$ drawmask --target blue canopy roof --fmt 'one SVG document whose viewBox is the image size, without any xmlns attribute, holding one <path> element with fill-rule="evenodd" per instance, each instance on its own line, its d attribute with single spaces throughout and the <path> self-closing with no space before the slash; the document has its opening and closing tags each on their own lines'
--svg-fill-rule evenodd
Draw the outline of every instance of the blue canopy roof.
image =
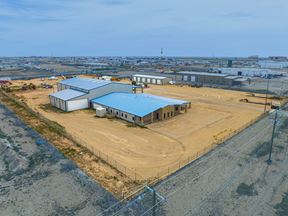
<svg viewBox="0 0 288 216">
<path fill-rule="evenodd" d="M 73 87 L 82 89 L 87 90 L 91 90 L 111 83 L 111 81 L 101 80 L 94 79 L 88 78 L 82 78 L 74 77 L 76 78 L 67 79 L 60 82 L 62 84 L 68 85 Z"/>
<path fill-rule="evenodd" d="M 189 102 L 185 101 L 174 99 L 163 97 L 147 94 L 142 94 L 122 93 L 110 93 L 110 94 L 97 98 L 93 99 L 92 102 L 98 104 L 132 114 L 141 117 L 145 116 L 161 108 L 163 108 L 170 105 L 182 105 L 187 103 Z"/>
<path fill-rule="evenodd" d="M 65 101 L 68 100 L 82 96 L 86 94 L 86 93 L 70 89 L 64 89 L 66 90 L 59 91 L 55 93 L 50 94 L 50 96 L 52 96 L 60 99 Z"/>
</svg>

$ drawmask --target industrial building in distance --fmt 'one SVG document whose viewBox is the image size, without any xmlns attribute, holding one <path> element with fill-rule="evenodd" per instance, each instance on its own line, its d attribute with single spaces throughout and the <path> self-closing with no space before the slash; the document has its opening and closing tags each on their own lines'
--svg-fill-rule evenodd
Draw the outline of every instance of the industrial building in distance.
<svg viewBox="0 0 288 216">
<path fill-rule="evenodd" d="M 145 75 L 140 74 L 137 74 L 133 75 L 133 76 L 132 80 L 138 83 L 142 83 L 153 84 L 161 85 L 168 84 L 171 80 L 172 82 L 172 78 L 161 76 Z"/>
<path fill-rule="evenodd" d="M 191 103 L 186 101 L 179 100 L 147 94 L 133 94 L 133 86 L 130 84 L 93 79 L 83 78 L 73 78 L 59 82 L 57 86 L 58 91 L 49 95 L 50 104 L 66 112 L 90 108 L 95 108 L 97 116 L 102 117 L 107 115 L 119 118 L 138 125 L 144 125 L 163 120 L 168 119 L 174 116 L 187 111 L 188 108 L 191 108 Z"/>
<path fill-rule="evenodd" d="M 182 77 L 182 82 L 187 83 L 197 83 L 202 84 L 221 85 L 225 85 L 230 86 L 237 85 L 241 85 L 245 82 L 248 81 L 246 80 L 248 79 L 237 76 L 233 76 L 226 74 L 213 73 L 201 72 L 192 72 L 186 71 L 188 72 L 178 72 L 177 74 L 181 75 Z"/>
<path fill-rule="evenodd" d="M 240 68 L 231 68 L 227 67 L 229 68 L 218 68 L 215 70 L 221 73 L 221 74 L 225 74 L 237 76 L 254 77 L 258 77 L 269 78 L 283 76 L 284 73 L 280 71 L 275 71 L 270 69 L 256 68 L 244 68 L 246 67 Z"/>
</svg>

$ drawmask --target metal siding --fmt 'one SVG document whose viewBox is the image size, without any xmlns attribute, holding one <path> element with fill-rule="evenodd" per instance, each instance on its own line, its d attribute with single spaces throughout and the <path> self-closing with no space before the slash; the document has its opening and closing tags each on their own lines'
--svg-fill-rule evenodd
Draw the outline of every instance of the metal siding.
<svg viewBox="0 0 288 216">
<path fill-rule="evenodd" d="M 86 98 L 89 100 L 103 96 L 114 92 L 128 93 L 132 93 L 132 85 L 123 84 L 119 83 L 111 83 L 111 84 L 103 86 L 94 90 L 90 91 L 90 93 L 86 95 L 82 96 L 76 99 L 81 99 Z"/>
<path fill-rule="evenodd" d="M 84 91 L 87 91 L 92 90 L 97 88 L 108 84 L 112 82 L 110 81 L 102 80 L 86 78 L 79 78 L 75 77 L 77 78 L 73 78 L 61 81 L 61 83 L 66 85 L 69 86 L 70 86 L 70 88 L 80 89 Z"/>
<path fill-rule="evenodd" d="M 61 91 L 60 91 L 50 94 L 52 96 L 60 99 L 61 100 L 70 100 L 76 98 L 77 98 L 86 94 L 86 93 L 78 91 L 71 89 L 66 89 Z"/>
<path fill-rule="evenodd" d="M 88 108 L 88 101 L 89 100 L 85 99 L 78 100 L 80 99 L 72 101 L 67 101 L 67 110 L 65 111 L 73 111 L 77 110 L 84 109 Z"/>
</svg>

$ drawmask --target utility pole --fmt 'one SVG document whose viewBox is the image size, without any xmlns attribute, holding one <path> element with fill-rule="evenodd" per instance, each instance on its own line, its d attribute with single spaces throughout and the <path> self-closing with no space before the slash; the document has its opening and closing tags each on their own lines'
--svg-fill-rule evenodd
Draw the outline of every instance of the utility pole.
<svg viewBox="0 0 288 216">
<path fill-rule="evenodd" d="M 272 158 L 271 160 L 272 155 L 272 151 L 274 138 L 276 125 L 277 123 L 277 119 L 278 109 L 275 110 L 275 115 L 273 127 L 271 142 L 270 148 L 269 157 L 267 161 L 268 165 L 272 164 Z"/>
<path fill-rule="evenodd" d="M 155 216 L 156 216 L 156 193 L 155 189 L 151 189 L 153 190 L 152 194 L 153 192 L 152 197 L 153 195 L 153 207 L 152 211 L 153 211 L 152 215 Z"/>
<path fill-rule="evenodd" d="M 267 84 L 266 93 L 265 100 L 264 113 L 266 113 L 267 105 L 268 94 L 269 86 L 269 81 L 270 81 L 267 77 L 268 81 L 267 79 Z"/>
</svg>

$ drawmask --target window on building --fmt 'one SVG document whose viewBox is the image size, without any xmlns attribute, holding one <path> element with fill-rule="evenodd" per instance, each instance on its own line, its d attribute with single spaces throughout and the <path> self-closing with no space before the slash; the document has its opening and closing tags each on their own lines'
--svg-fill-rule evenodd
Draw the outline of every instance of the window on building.
<svg viewBox="0 0 288 216">
<path fill-rule="evenodd" d="M 178 111 L 178 107 L 175 107 L 175 110 Z"/>
<path fill-rule="evenodd" d="M 116 113 L 118 116 L 118 111 Z"/>
<path fill-rule="evenodd" d="M 123 117 L 123 113 L 121 113 L 122 118 Z"/>
<path fill-rule="evenodd" d="M 173 116 L 173 112 L 171 110 L 171 116 Z"/>
<path fill-rule="evenodd" d="M 127 114 L 125 114 L 125 118 L 127 118 Z"/>
<path fill-rule="evenodd" d="M 133 117 L 132 119 L 134 122 L 135 118 L 135 117 Z"/>
<path fill-rule="evenodd" d="M 159 113 L 156 114 L 156 118 L 158 121 L 159 117 Z"/>
<path fill-rule="evenodd" d="M 164 120 L 166 118 L 166 114 L 164 112 Z"/>
<path fill-rule="evenodd" d="M 110 110 L 110 113 L 112 113 L 112 110 Z"/>
<path fill-rule="evenodd" d="M 168 111 L 167 115 L 168 119 L 170 117 L 170 113 Z"/>
</svg>

